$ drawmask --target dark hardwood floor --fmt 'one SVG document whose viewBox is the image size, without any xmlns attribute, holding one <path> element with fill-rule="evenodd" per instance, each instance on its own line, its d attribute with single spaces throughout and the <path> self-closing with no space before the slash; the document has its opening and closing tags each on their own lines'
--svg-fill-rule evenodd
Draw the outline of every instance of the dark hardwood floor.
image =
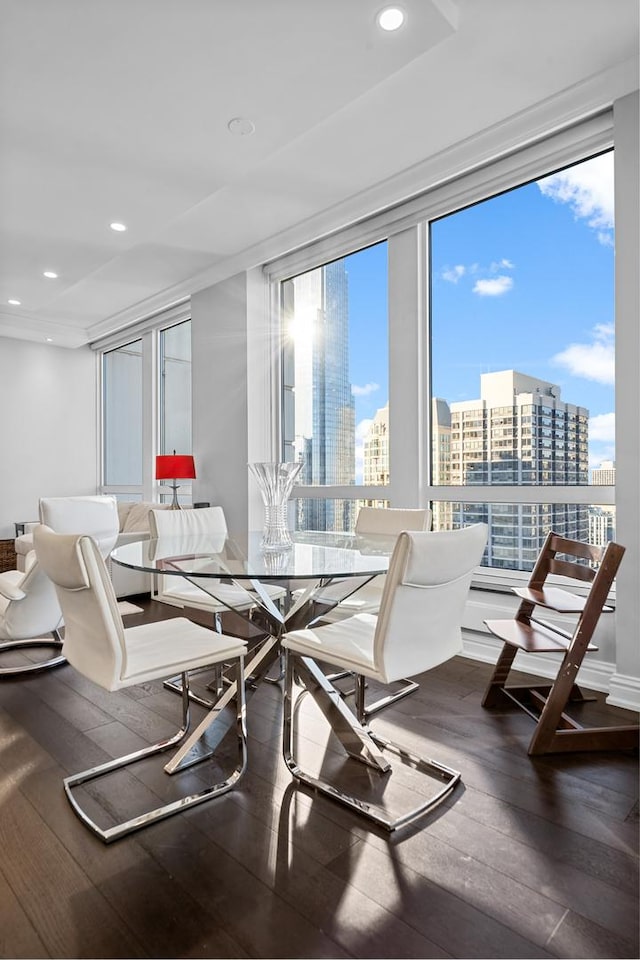
<svg viewBox="0 0 640 960">
<path fill-rule="evenodd" d="M 170 733 L 179 723 L 180 700 L 156 682 L 108 694 L 66 666 L 27 678 L 0 682 L 0 954 L 3 958 L 246 957 L 275 958 L 638 958 L 638 755 L 630 753 L 578 754 L 532 759 L 525 754 L 533 723 L 520 711 L 484 711 L 479 703 L 491 666 L 458 658 L 420 678 L 420 690 L 373 720 L 378 730 L 462 771 L 462 783 L 444 805 L 391 837 L 337 804 L 293 786 L 280 754 L 281 685 L 263 683 L 248 695 L 249 771 L 236 791 L 105 847 L 75 817 L 63 793 L 61 777 Z M 170 779 L 153 758 L 132 772 L 118 772 L 109 785 L 88 788 L 106 809 L 127 815 L 180 790 L 186 793 L 231 758 L 235 745 L 229 737 L 221 744 L 219 761 L 206 761 Z M 310 701 L 302 710 L 302 747 L 320 762 L 336 762 L 335 747 Z M 604 723 L 628 722 L 629 713 L 607 707 L 600 696 L 578 709 Z M 181 613 L 163 604 L 146 603 L 144 613 L 126 617 L 126 626 Z M 414 788 L 400 776 L 400 792 Z"/>
</svg>

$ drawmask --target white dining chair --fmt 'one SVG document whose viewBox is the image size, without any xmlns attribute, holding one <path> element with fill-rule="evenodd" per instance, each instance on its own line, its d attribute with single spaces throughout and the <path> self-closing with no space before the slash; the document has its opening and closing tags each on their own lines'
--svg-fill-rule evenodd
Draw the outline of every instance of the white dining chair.
<svg viewBox="0 0 640 960">
<path fill-rule="evenodd" d="M 379 615 L 361 614 L 334 623 L 286 633 L 281 641 L 285 652 L 285 680 L 283 737 L 283 755 L 288 768 L 297 780 L 352 808 L 389 831 L 405 825 L 443 800 L 459 782 L 461 774 L 438 761 L 418 756 L 376 734 L 351 711 L 316 663 L 356 673 L 357 682 L 356 699 L 363 700 L 365 677 L 385 685 L 405 676 L 413 677 L 435 667 L 462 652 L 461 621 L 474 570 L 480 564 L 487 539 L 487 525 L 479 524 L 452 531 L 402 532 L 398 537 L 386 578 Z M 305 771 L 296 757 L 299 730 L 297 722 L 299 699 L 294 693 L 294 677 L 312 694 L 320 689 L 319 702 L 348 756 L 374 770 L 381 799 L 356 796 L 346 787 L 319 773 Z M 384 752 L 395 755 L 396 760 L 437 783 L 427 791 L 427 781 L 415 786 L 422 799 L 410 809 L 394 813 L 384 799 L 395 773 Z"/>
<path fill-rule="evenodd" d="M 246 614 L 250 619 L 259 603 L 254 592 L 239 585 L 226 582 L 219 578 L 191 576 L 187 578 L 179 575 L 157 573 L 156 578 L 156 592 L 153 598 L 185 609 L 192 608 L 213 613 L 215 630 L 223 632 L 222 615 L 229 610 Z M 154 548 L 157 561 L 158 551 L 174 553 L 179 544 L 176 538 L 188 537 L 191 547 L 200 541 L 210 550 L 224 548 L 228 532 L 225 514 L 221 505 L 212 507 L 186 510 L 151 510 L 149 516 L 151 538 L 156 541 Z M 208 709 L 223 695 L 225 678 L 224 664 L 220 663 L 213 670 L 212 678 L 206 683 L 207 695 L 202 695 L 191 688 L 189 695 L 192 701 Z M 263 584 L 262 588 L 272 602 L 280 602 L 286 595 L 285 589 L 278 586 Z M 176 693 L 182 693 L 181 679 L 175 676 L 165 679 L 164 686 Z M 190 560 L 189 570 L 197 569 L 198 561 Z M 201 562 L 203 569 L 209 565 L 209 558 L 205 556 Z M 177 556 L 175 566 L 181 566 Z"/>
<path fill-rule="evenodd" d="M 322 603 L 335 604 L 332 608 L 324 613 L 322 617 L 323 621 L 330 622 L 360 613 L 378 613 L 386 576 L 383 574 L 369 579 L 355 578 L 331 584 L 321 590 L 317 600 Z M 362 506 L 358 512 L 354 532 L 358 535 L 399 535 L 403 530 L 414 531 L 430 530 L 432 519 L 432 511 L 426 508 L 387 508 Z"/>
<path fill-rule="evenodd" d="M 37 561 L 55 586 L 65 622 L 63 653 L 73 667 L 90 680 L 111 692 L 146 683 L 179 671 L 182 679 L 182 725 L 175 735 L 124 756 L 103 763 L 64 779 L 64 789 L 74 811 L 84 824 L 104 842 L 110 842 L 157 821 L 219 796 L 233 788 L 245 771 L 247 759 L 244 671 L 245 641 L 224 635 L 180 617 L 124 628 L 113 587 L 103 558 L 94 540 L 90 536 L 58 533 L 41 524 L 33 531 Z M 78 801 L 74 788 L 180 744 L 189 728 L 188 671 L 206 664 L 233 660 L 236 665 L 236 722 L 238 746 L 238 762 L 230 775 L 191 794 L 107 827 L 101 827 Z"/>
<path fill-rule="evenodd" d="M 334 622 L 358 613 L 377 614 L 379 610 L 386 577 L 383 573 L 370 579 L 355 578 L 331 584 L 323 588 L 318 599 L 320 603 L 333 604 L 331 608 L 322 614 L 322 622 Z M 432 511 L 427 508 L 384 508 L 363 506 L 358 512 L 355 528 L 356 535 L 387 535 L 397 536 L 403 531 L 423 531 L 431 529 Z M 358 700 L 359 717 L 362 722 L 401 699 L 415 692 L 419 687 L 417 681 L 402 677 L 390 692 L 370 703 L 364 699 Z M 347 675 L 343 672 L 332 679 L 343 678 Z M 354 691 L 344 691 L 345 696 L 351 695 Z"/>
<path fill-rule="evenodd" d="M 222 614 L 228 610 L 243 612 L 254 610 L 258 602 L 253 592 L 235 584 L 223 582 L 220 578 L 203 577 L 199 578 L 191 576 L 187 579 L 175 574 L 158 574 L 154 599 L 181 607 L 191 607 L 212 612 L 216 629 L 222 631 Z M 221 505 L 193 510 L 151 510 L 149 516 L 151 538 L 169 541 L 173 538 L 183 536 L 195 537 L 200 536 L 220 537 L 220 545 L 222 549 L 228 530 L 224 511 Z M 279 601 L 285 596 L 286 591 L 279 586 L 265 585 L 264 589 L 272 600 Z M 201 562 L 204 568 L 208 561 L 205 557 Z"/>
</svg>

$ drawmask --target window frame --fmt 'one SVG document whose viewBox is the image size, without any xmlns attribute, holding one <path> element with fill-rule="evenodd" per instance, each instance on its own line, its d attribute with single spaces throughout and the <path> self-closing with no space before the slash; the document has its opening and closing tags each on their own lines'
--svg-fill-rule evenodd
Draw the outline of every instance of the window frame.
<svg viewBox="0 0 640 960">
<path fill-rule="evenodd" d="M 608 109 L 556 132 L 546 132 L 502 156 L 488 157 L 472 169 L 436 185 L 417 196 L 268 264 L 263 269 L 270 292 L 273 323 L 272 356 L 278 356 L 281 365 L 279 308 L 279 286 L 282 281 L 386 239 L 388 246 L 389 388 L 390 484 L 384 487 L 384 497 L 392 506 L 423 507 L 439 502 L 526 504 L 531 503 L 571 503 L 615 506 L 615 486 L 437 486 L 430 483 L 431 439 L 431 375 L 429 277 L 429 221 L 439 219 L 474 203 L 480 202 L 613 148 L 615 161 L 613 109 Z M 296 485 L 291 497 L 380 499 L 381 487 L 360 485 L 315 487 Z M 529 578 L 527 572 L 479 567 L 473 582 L 500 591 Z M 282 370 L 280 366 L 271 383 L 272 434 L 277 457 L 282 449 Z M 415 356 L 416 363 L 405 362 Z"/>
<path fill-rule="evenodd" d="M 160 451 L 161 356 L 160 341 L 162 332 L 191 319 L 190 302 L 183 302 L 177 306 L 147 318 L 121 332 L 95 342 L 91 345 L 98 355 L 98 458 L 99 493 L 125 499 L 132 499 L 149 502 L 161 502 L 161 485 L 155 478 L 154 464 L 156 456 Z M 105 451 L 104 438 L 105 408 L 104 355 L 139 339 L 142 344 L 142 484 L 126 485 L 109 484 L 105 482 Z"/>
</svg>

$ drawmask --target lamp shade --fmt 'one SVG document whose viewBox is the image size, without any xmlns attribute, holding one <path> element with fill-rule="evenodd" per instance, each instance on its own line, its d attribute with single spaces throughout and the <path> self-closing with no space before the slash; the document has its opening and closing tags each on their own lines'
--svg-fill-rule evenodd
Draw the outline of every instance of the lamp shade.
<svg viewBox="0 0 640 960">
<path fill-rule="evenodd" d="M 160 480 L 173 479 L 196 479 L 194 459 L 191 455 L 174 455 L 160 455 L 156 456 L 156 479 Z"/>
</svg>

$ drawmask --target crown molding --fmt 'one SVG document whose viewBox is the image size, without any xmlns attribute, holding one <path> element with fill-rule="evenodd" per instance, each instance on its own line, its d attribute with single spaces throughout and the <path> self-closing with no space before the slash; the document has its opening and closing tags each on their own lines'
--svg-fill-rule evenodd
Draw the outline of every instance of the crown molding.
<svg viewBox="0 0 640 960">
<path fill-rule="evenodd" d="M 90 326 L 84 342 L 93 342 L 138 323 L 199 291 L 244 271 L 270 262 L 418 196 L 428 190 L 459 177 L 610 109 L 615 100 L 638 88 L 638 57 L 634 57 L 537 103 L 361 192 L 345 199 L 320 213 L 263 240 L 195 275 Z"/>
</svg>

